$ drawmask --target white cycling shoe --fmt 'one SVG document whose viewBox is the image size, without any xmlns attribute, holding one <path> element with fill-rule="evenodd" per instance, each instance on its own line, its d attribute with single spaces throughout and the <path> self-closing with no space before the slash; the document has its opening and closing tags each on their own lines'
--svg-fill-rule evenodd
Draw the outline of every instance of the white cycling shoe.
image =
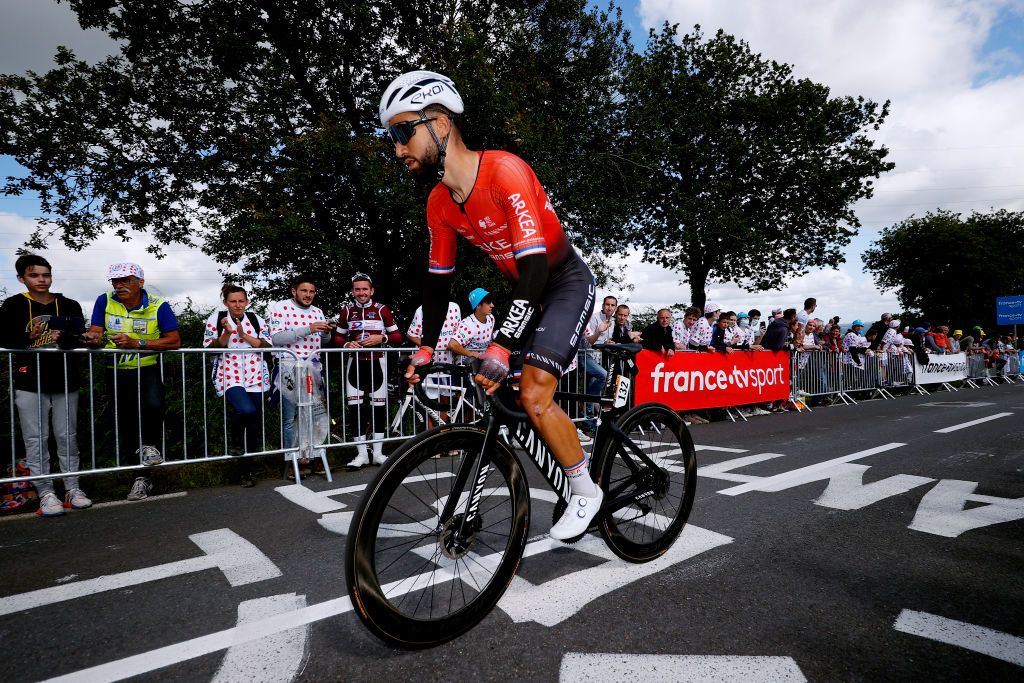
<svg viewBox="0 0 1024 683">
<path fill-rule="evenodd" d="M 596 497 L 587 497 L 575 494 L 571 495 L 567 509 L 559 519 L 552 527 L 549 533 L 550 537 L 556 540 L 564 541 L 581 535 L 585 532 L 600 509 L 604 494 L 602 490 L 598 488 Z"/>
</svg>

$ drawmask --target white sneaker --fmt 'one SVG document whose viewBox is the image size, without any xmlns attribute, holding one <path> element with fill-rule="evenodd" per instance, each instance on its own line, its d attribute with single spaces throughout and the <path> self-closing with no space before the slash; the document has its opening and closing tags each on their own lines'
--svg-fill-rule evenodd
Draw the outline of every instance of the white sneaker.
<svg viewBox="0 0 1024 683">
<path fill-rule="evenodd" d="M 576 430 L 579 440 L 582 445 L 590 444 L 593 439 L 588 435 L 581 430 L 577 428 Z"/>
<path fill-rule="evenodd" d="M 84 493 L 81 489 L 76 488 L 66 492 L 64 503 L 64 507 L 79 510 L 91 507 L 93 503 Z"/>
<path fill-rule="evenodd" d="M 387 456 L 382 453 L 374 453 L 372 457 L 372 463 L 375 465 L 383 465 L 387 460 Z"/>
<path fill-rule="evenodd" d="M 152 484 L 146 477 L 139 477 L 135 479 L 127 497 L 127 501 L 137 501 L 147 498 L 152 489 Z"/>
<path fill-rule="evenodd" d="M 154 446 L 145 445 L 141 449 L 140 461 L 142 465 L 149 466 L 155 466 L 161 464 L 164 460 L 162 455 L 158 449 Z"/>
<path fill-rule="evenodd" d="M 368 456 L 365 452 L 361 454 L 357 455 L 357 457 L 348 463 L 347 467 L 350 469 L 356 469 L 361 468 L 368 465 L 370 461 Z"/>
<path fill-rule="evenodd" d="M 54 517 L 64 515 L 64 506 L 53 492 L 48 492 L 42 496 L 39 502 L 39 507 L 36 514 L 41 517 Z"/>
<path fill-rule="evenodd" d="M 549 533 L 550 537 L 556 540 L 568 540 L 581 535 L 585 532 L 600 509 L 604 495 L 602 490 L 598 489 L 596 497 L 591 498 L 572 494 L 567 509 L 559 519 L 552 527 Z"/>
</svg>

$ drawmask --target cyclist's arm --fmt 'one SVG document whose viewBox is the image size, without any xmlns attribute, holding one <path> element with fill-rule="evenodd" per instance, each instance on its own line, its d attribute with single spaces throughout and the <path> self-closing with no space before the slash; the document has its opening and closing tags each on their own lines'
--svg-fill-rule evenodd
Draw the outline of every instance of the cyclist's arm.
<svg viewBox="0 0 1024 683">
<path fill-rule="evenodd" d="M 435 349 L 447 314 L 451 288 L 452 274 L 444 274 L 428 273 L 424 283 L 423 318 L 423 333 L 419 345 Z"/>
<path fill-rule="evenodd" d="M 496 325 L 497 333 L 493 342 L 511 351 L 521 350 L 528 332 L 532 329 L 529 322 L 538 314 L 542 296 L 548 280 L 548 267 L 546 254 L 540 253 L 520 257 L 517 261 L 519 280 L 513 289 L 511 306 L 503 321 Z"/>
</svg>

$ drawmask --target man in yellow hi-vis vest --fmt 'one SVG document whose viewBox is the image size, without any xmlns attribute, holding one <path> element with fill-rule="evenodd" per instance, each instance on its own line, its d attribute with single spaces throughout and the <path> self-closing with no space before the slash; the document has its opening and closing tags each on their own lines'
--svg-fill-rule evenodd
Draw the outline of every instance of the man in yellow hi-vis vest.
<svg viewBox="0 0 1024 683">
<path fill-rule="evenodd" d="M 146 352 L 173 350 L 181 347 L 177 319 L 167 302 L 160 297 L 151 295 L 144 289 L 145 280 L 141 266 L 133 263 L 116 263 L 110 266 L 108 273 L 113 289 L 99 296 L 93 309 L 90 329 L 83 337 L 88 344 L 113 349 L 123 349 L 127 353 L 113 353 L 105 356 L 107 389 L 112 404 L 117 403 L 117 464 L 129 464 L 121 454 L 135 449 L 141 465 L 154 466 L 164 461 L 159 449 L 165 409 L 164 388 L 158 354 Z M 142 476 L 135 479 L 127 498 L 134 501 L 146 498 L 153 488 L 148 476 Z"/>
</svg>

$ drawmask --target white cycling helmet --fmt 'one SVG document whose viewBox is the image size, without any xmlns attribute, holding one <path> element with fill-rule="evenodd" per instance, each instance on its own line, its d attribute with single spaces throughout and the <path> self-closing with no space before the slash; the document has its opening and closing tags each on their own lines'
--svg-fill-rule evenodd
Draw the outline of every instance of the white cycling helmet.
<svg viewBox="0 0 1024 683">
<path fill-rule="evenodd" d="M 461 114 L 464 110 L 463 101 L 452 80 L 438 73 L 424 70 L 418 70 L 403 74 L 392 81 L 385 90 L 380 101 L 379 110 L 381 125 L 387 127 L 389 119 L 402 112 L 420 111 L 432 104 L 442 105 L 455 114 Z"/>
</svg>

